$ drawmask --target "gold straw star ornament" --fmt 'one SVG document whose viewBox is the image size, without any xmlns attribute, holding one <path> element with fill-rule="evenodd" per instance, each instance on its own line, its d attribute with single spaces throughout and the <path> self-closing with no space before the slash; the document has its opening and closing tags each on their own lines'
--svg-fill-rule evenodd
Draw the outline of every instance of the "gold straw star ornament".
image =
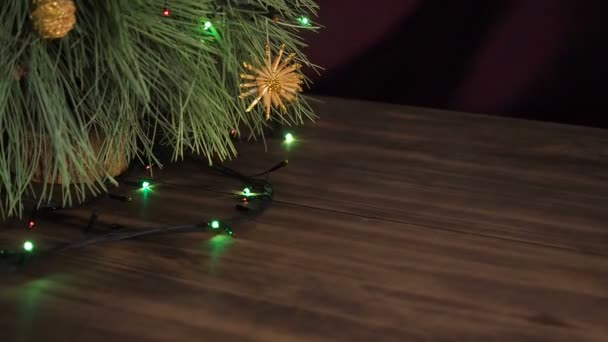
<svg viewBox="0 0 608 342">
<path fill-rule="evenodd" d="M 245 90 L 239 97 L 243 99 L 255 95 L 256 97 L 246 110 L 246 112 L 252 111 L 259 102 L 262 101 L 266 111 L 266 120 L 269 120 L 272 108 L 279 108 L 284 112 L 287 110 L 283 101 L 292 102 L 298 98 L 298 93 L 302 91 L 301 85 L 304 77 L 299 71 L 302 66 L 298 63 L 291 63 L 297 54 L 290 54 L 282 61 L 286 45 L 282 45 L 278 54 L 273 62 L 271 53 L 270 46 L 266 44 L 266 58 L 265 65 L 260 68 L 256 68 L 245 62 L 243 65 L 245 69 L 249 70 L 252 74 L 241 74 L 241 78 L 245 81 L 239 86 Z"/>
</svg>

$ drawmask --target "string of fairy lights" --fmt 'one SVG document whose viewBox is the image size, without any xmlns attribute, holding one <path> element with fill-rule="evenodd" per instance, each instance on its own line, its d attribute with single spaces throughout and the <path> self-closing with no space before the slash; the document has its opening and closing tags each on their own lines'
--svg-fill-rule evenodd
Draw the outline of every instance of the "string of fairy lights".
<svg viewBox="0 0 608 342">
<path fill-rule="evenodd" d="M 288 160 L 283 160 L 266 171 L 252 175 L 245 175 L 237 171 L 222 165 L 214 165 L 209 168 L 221 175 L 240 181 L 243 187 L 238 191 L 232 193 L 237 197 L 239 203 L 234 206 L 238 214 L 230 217 L 204 219 L 197 223 L 184 225 L 157 227 L 152 228 L 144 227 L 133 229 L 122 229 L 84 238 L 75 242 L 65 243 L 43 250 L 37 250 L 35 240 L 29 239 L 22 242 L 20 249 L 0 249 L 0 260 L 4 261 L 13 266 L 21 266 L 34 260 L 39 260 L 45 257 L 87 247 L 93 245 L 154 235 L 200 232 L 209 232 L 213 234 L 224 234 L 232 237 L 236 236 L 233 228 L 262 214 L 271 204 L 274 196 L 272 184 L 268 180 L 269 174 L 288 165 Z M 150 176 L 151 166 L 147 165 L 145 169 L 145 176 L 136 176 L 139 180 L 135 182 L 124 179 L 119 179 L 119 184 L 130 186 L 137 184 L 141 194 L 145 195 L 157 185 L 163 185 L 162 181 L 155 182 Z M 68 210 L 68 208 L 55 207 L 51 206 L 38 209 L 36 219 L 30 218 L 27 222 L 26 229 L 31 230 L 38 229 L 37 219 L 43 218 L 44 213 L 50 211 Z M 100 197 L 93 198 L 89 203 L 104 197 L 125 202 L 131 202 L 131 197 L 108 193 Z M 292 133 L 285 133 L 283 139 L 283 144 L 289 146 L 297 140 Z M 83 231 L 90 230 L 98 218 L 94 210 L 87 225 L 82 227 Z M 132 170 L 126 172 L 131 175 Z"/>
<path fill-rule="evenodd" d="M 300 27 L 313 27 L 313 22 L 307 15 L 301 15 L 294 19 Z M 204 31 L 210 32 L 215 34 L 214 29 L 215 31 L 212 21 L 204 19 L 201 22 L 201 30 Z M 276 11 L 269 9 L 267 16 L 275 22 L 280 22 L 284 19 L 278 15 Z M 171 8 L 166 1 L 162 11 L 162 15 L 167 18 L 172 17 L 172 12 Z"/>
<path fill-rule="evenodd" d="M 140 228 L 132 230 L 120 229 L 116 231 L 86 238 L 73 243 L 69 243 L 44 250 L 37 250 L 35 240 L 29 239 L 22 242 L 20 249 L 6 249 L 0 248 L 0 260 L 15 265 L 22 265 L 26 262 L 45 256 L 56 254 L 97 244 L 159 234 L 196 232 L 209 231 L 215 234 L 235 235 L 233 228 L 244 221 L 249 220 L 263 213 L 273 201 L 273 188 L 268 179 L 261 178 L 287 165 L 286 159 L 266 171 L 255 175 L 245 175 L 222 165 L 215 165 L 210 168 L 223 175 L 240 181 L 243 185 L 242 191 L 238 191 L 239 204 L 235 206 L 239 214 L 232 217 L 222 219 L 212 218 L 195 224 L 154 228 Z M 33 230 L 38 228 L 38 220 L 46 211 L 68 210 L 59 206 L 49 206 L 35 210 L 35 216 L 27 221 L 26 229 Z M 211 38 L 218 37 L 218 33 L 212 21 L 202 18 L 200 29 L 202 34 L 210 36 Z M 150 177 L 143 177 L 139 182 L 138 186 L 143 194 L 153 190 L 154 182 Z M 303 15 L 294 19 L 294 25 L 302 27 L 312 27 L 313 23 L 307 16 Z M 87 203 L 107 197 L 112 199 L 126 202 L 130 201 L 130 197 L 109 193 L 95 198 Z M 170 18 L 174 13 L 166 0 L 160 14 L 164 17 Z M 294 135 L 288 132 L 284 136 L 283 144 L 287 146 L 293 144 L 296 140 Z M 285 21 L 275 11 L 269 11 L 268 16 L 276 23 Z M 95 224 L 97 217 L 93 212 L 85 230 Z M 236 130 L 232 130 L 229 135 L 234 138 L 238 134 Z M 134 185 L 131 181 L 118 181 L 123 184 Z M 146 171 L 151 171 L 151 165 L 146 165 Z M 287 20 L 286 25 L 293 25 Z"/>
</svg>

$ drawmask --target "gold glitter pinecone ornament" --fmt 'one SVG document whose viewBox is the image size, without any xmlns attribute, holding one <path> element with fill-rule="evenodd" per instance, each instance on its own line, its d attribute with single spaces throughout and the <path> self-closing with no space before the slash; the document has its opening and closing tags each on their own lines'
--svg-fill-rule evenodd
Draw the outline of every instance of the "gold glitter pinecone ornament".
<svg viewBox="0 0 608 342">
<path fill-rule="evenodd" d="M 32 0 L 35 7 L 31 15 L 34 28 L 43 39 L 56 39 L 65 37 L 74 27 L 76 23 L 76 6 L 73 0 Z"/>
</svg>

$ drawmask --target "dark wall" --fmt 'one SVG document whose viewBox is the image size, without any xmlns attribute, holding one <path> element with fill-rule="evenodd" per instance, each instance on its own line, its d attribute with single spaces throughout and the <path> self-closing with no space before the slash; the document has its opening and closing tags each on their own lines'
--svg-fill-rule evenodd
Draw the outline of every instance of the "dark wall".
<svg viewBox="0 0 608 342">
<path fill-rule="evenodd" d="M 320 33 L 307 37 L 310 44 L 307 53 L 314 62 L 326 68 L 321 77 L 310 75 L 315 79 L 314 93 L 389 102 L 571 123 L 607 127 L 608 101 L 608 23 L 608 7 L 603 0 L 462 0 L 458 1 L 418 0 L 318 0 L 321 7 L 319 22 L 326 27 Z"/>
</svg>

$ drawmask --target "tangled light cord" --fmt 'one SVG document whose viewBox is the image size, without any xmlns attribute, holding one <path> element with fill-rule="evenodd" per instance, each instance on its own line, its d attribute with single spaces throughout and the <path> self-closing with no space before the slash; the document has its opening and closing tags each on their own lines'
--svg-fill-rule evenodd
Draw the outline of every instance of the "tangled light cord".
<svg viewBox="0 0 608 342">
<path fill-rule="evenodd" d="M 32 242 L 26 241 L 21 250 L 12 250 L 0 249 L 0 260 L 16 267 L 24 265 L 32 261 L 44 259 L 51 256 L 99 244 L 156 235 L 201 232 L 223 233 L 231 236 L 235 235 L 233 228 L 244 222 L 249 221 L 259 216 L 271 205 L 273 198 L 273 188 L 267 176 L 271 173 L 286 166 L 289 163 L 285 160 L 281 162 L 264 172 L 249 176 L 222 165 L 212 165 L 211 169 L 224 176 L 240 181 L 245 188 L 239 195 L 241 202 L 234 207 L 239 212 L 231 217 L 211 219 L 203 219 L 199 222 L 191 224 L 149 228 L 145 227 L 134 229 L 120 229 L 107 233 L 85 238 L 75 242 L 61 244 L 45 250 L 36 250 Z M 129 201 L 128 197 L 109 193 L 92 199 L 84 206 L 107 196 L 115 200 Z M 94 210 L 90 217 L 89 222 L 83 231 L 90 231 L 97 221 L 97 215 Z M 56 211 L 70 209 L 64 208 L 47 207 L 39 209 L 40 214 L 46 210 Z M 133 185 L 133 182 L 119 179 L 119 183 Z M 28 225 L 32 228 L 36 221 L 30 220 Z M 126 174 L 133 173 L 130 169 Z M 163 184 L 161 181 L 155 184 Z"/>
</svg>

